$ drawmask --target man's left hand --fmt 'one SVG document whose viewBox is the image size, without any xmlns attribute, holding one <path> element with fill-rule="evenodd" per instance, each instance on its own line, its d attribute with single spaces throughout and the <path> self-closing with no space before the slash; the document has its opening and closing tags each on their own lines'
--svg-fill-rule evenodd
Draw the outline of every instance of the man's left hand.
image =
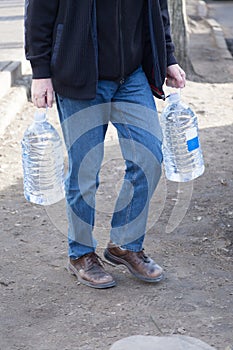
<svg viewBox="0 0 233 350">
<path fill-rule="evenodd" d="M 168 67 L 167 66 L 167 71 L 166 84 L 167 86 L 175 88 L 183 88 L 185 87 L 186 79 L 186 75 L 182 68 L 177 64 L 175 64 Z"/>
</svg>

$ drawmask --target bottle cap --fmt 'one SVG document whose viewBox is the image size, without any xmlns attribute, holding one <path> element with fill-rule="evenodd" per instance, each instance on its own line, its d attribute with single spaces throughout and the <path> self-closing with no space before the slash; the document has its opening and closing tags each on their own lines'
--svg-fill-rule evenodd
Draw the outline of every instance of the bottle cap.
<svg viewBox="0 0 233 350">
<path fill-rule="evenodd" d="M 46 120 L 46 114 L 42 112 L 37 111 L 34 115 L 34 121 L 37 122 L 42 122 Z"/>
<path fill-rule="evenodd" d="M 181 101 L 180 100 L 180 95 L 177 91 L 176 93 L 171 93 L 168 97 L 168 99 L 169 103 L 173 103 Z"/>
</svg>

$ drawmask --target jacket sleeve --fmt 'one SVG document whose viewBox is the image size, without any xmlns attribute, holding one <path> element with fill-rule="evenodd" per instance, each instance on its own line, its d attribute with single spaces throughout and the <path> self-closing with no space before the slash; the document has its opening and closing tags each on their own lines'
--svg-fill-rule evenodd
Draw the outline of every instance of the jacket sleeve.
<svg viewBox="0 0 233 350">
<path fill-rule="evenodd" d="M 169 66 L 177 63 L 176 59 L 174 55 L 174 45 L 171 38 L 170 22 L 168 10 L 167 0 L 159 0 L 162 17 L 164 27 L 166 44 L 167 58 L 167 66 Z"/>
<path fill-rule="evenodd" d="M 26 58 L 30 61 L 32 69 L 34 79 L 45 78 L 49 78 L 51 75 L 50 70 L 50 66 L 52 47 L 54 27 L 55 22 L 58 10 L 59 0 L 25 0 L 25 50 Z"/>
</svg>

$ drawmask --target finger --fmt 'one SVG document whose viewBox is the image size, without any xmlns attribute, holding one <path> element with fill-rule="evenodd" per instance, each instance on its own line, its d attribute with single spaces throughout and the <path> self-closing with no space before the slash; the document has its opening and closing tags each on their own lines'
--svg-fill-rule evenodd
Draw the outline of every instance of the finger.
<svg viewBox="0 0 233 350">
<path fill-rule="evenodd" d="M 35 106 L 39 108 L 46 108 L 46 96 L 42 96 L 42 97 L 35 98 L 34 103 Z"/>
<path fill-rule="evenodd" d="M 166 85 L 171 87 L 178 88 L 183 88 L 185 85 L 186 79 L 186 75 L 184 71 L 180 66 L 176 65 L 168 67 L 167 78 Z"/>
<path fill-rule="evenodd" d="M 168 87 L 177 88 L 182 88 L 186 85 L 185 84 L 183 79 L 179 79 L 179 80 L 175 78 L 167 78 L 166 80 L 166 84 Z"/>
<path fill-rule="evenodd" d="M 184 70 L 180 68 L 180 75 L 182 80 L 181 84 L 184 85 L 180 87 L 185 87 L 186 79 L 186 75 L 185 71 L 182 71 Z"/>
<path fill-rule="evenodd" d="M 185 83 L 184 79 L 181 78 L 176 80 L 176 84 L 177 86 L 175 87 L 180 88 L 184 88 L 185 87 Z"/>
<path fill-rule="evenodd" d="M 177 74 L 174 78 L 173 83 L 174 84 L 176 88 L 183 88 L 185 85 L 185 81 L 184 76 L 183 78 L 181 74 Z"/>
<path fill-rule="evenodd" d="M 169 87 L 176 88 L 177 87 L 176 80 L 175 78 L 167 77 L 166 81 L 166 85 Z"/>
<path fill-rule="evenodd" d="M 180 87 L 179 85 L 180 88 L 184 88 L 186 84 L 186 81 L 185 76 L 182 76 L 182 78 L 180 82 L 179 83 Z"/>
<path fill-rule="evenodd" d="M 186 73 L 182 70 L 181 69 L 180 73 L 183 79 L 187 78 L 186 77 Z"/>
<path fill-rule="evenodd" d="M 185 76 L 181 75 L 185 73 L 183 71 L 180 67 L 175 77 L 176 81 L 178 85 L 182 85 L 184 82 L 184 77 Z"/>
<path fill-rule="evenodd" d="M 32 101 L 34 104 L 34 105 L 38 107 L 39 106 L 44 105 L 44 102 L 46 105 L 46 92 L 44 90 L 42 91 L 39 90 L 39 91 L 34 92 L 32 97 Z"/>
<path fill-rule="evenodd" d="M 33 103 L 37 103 L 37 101 L 42 99 L 45 98 L 46 94 L 45 92 L 40 92 L 40 91 L 36 93 L 33 93 L 32 98 Z"/>
<path fill-rule="evenodd" d="M 54 99 L 54 95 L 53 90 L 48 90 L 47 93 L 46 97 L 46 101 L 48 106 L 49 107 L 51 108 L 53 104 Z"/>
</svg>

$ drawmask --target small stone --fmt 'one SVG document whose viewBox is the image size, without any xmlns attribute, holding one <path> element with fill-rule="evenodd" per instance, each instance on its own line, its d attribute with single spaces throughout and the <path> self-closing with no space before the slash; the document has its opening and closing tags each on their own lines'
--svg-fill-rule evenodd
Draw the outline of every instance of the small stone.
<svg viewBox="0 0 233 350">
<path fill-rule="evenodd" d="M 15 223 L 14 226 L 17 227 L 21 226 L 21 223 Z"/>
<path fill-rule="evenodd" d="M 186 331 L 184 327 L 179 327 L 177 331 L 177 333 L 182 334 L 182 335 L 186 333 Z"/>
<path fill-rule="evenodd" d="M 227 186 L 228 184 L 226 179 L 221 179 L 220 181 L 222 185 Z"/>
<path fill-rule="evenodd" d="M 194 222 L 195 221 L 199 221 L 198 222 L 202 220 L 202 216 L 197 216 L 199 217 L 193 217 Z"/>
</svg>

